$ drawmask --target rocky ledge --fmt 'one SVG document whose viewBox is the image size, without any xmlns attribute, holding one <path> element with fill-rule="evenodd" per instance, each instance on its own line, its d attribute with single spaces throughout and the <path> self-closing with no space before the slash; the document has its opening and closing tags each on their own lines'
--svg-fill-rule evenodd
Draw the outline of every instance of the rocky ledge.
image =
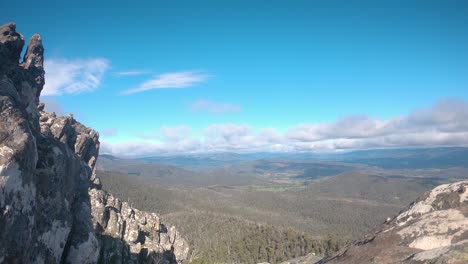
<svg viewBox="0 0 468 264">
<path fill-rule="evenodd" d="M 16 31 L 15 23 L 9 23 L 0 27 L 0 263 L 181 263 L 187 258 L 188 250 L 187 244 L 174 227 L 166 228 L 155 214 L 137 210 L 102 190 L 100 182 L 95 173 L 95 166 L 99 150 L 98 132 L 79 124 L 72 116 L 58 117 L 53 113 L 44 113 L 44 105 L 39 102 L 39 97 L 44 84 L 43 49 L 41 36 L 36 34 L 30 39 L 23 61 L 19 63 L 20 55 L 24 45 L 24 37 Z"/>
<path fill-rule="evenodd" d="M 380 231 L 361 241 L 357 241 L 332 258 L 323 260 L 319 263 L 436 263 L 450 263 L 457 264 L 468 263 L 468 180 L 454 183 L 441 185 L 432 190 L 410 205 L 408 209 L 402 212 L 392 219 L 389 218 Z"/>
</svg>

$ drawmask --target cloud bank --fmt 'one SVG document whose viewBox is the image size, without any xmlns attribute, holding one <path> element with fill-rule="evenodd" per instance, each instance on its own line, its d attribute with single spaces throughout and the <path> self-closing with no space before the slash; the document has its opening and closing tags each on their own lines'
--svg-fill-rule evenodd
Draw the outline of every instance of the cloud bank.
<svg viewBox="0 0 468 264">
<path fill-rule="evenodd" d="M 143 92 L 155 89 L 165 89 L 184 88 L 192 86 L 205 81 L 209 79 L 209 75 L 203 72 L 199 71 L 184 71 L 182 72 L 166 73 L 154 76 L 153 78 L 142 83 L 138 87 L 124 91 L 121 94 L 125 95 Z"/>
<path fill-rule="evenodd" d="M 50 96 L 66 94 L 79 94 L 85 92 L 91 92 L 97 89 L 100 85 L 105 72 L 106 72 L 110 65 L 109 61 L 103 58 L 92 58 L 90 59 L 46 59 L 44 68 L 46 69 L 46 82 L 41 95 L 46 96 Z"/>
<path fill-rule="evenodd" d="M 104 141 L 102 145 L 102 152 L 117 155 L 135 156 L 141 155 L 176 154 L 231 151 L 238 152 L 310 152 L 380 148 L 438 146 L 468 146 L 468 102 L 461 99 L 446 99 L 438 102 L 430 108 L 414 111 L 404 116 L 399 116 L 386 120 L 378 119 L 363 115 L 346 117 L 329 123 L 304 123 L 291 127 L 284 132 L 280 132 L 273 128 L 255 129 L 247 124 L 212 124 L 203 129 L 201 136 L 194 136 L 190 127 L 185 126 L 161 128 L 157 142 L 140 141 L 126 142 L 119 144 L 109 144 Z"/>
</svg>

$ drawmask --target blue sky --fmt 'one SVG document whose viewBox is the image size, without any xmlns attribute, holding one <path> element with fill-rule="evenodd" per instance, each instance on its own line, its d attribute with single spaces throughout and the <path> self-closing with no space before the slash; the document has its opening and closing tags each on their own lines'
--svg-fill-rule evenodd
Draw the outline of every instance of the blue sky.
<svg viewBox="0 0 468 264">
<path fill-rule="evenodd" d="M 46 51 L 46 84 L 42 98 L 50 109 L 64 114 L 70 112 L 80 121 L 100 131 L 103 151 L 120 155 L 145 155 L 163 153 L 217 151 L 306 151 L 423 145 L 466 145 L 468 141 L 468 126 L 463 119 L 468 111 L 468 4 L 463 1 L 172 1 L 16 1 L 9 2 L 0 23 L 15 21 L 18 29 L 27 39 L 34 33 L 41 33 Z M 412 121 L 425 123 L 414 129 Z M 416 136 L 427 133 L 427 139 Z M 394 125 L 406 122 L 407 126 Z"/>
</svg>

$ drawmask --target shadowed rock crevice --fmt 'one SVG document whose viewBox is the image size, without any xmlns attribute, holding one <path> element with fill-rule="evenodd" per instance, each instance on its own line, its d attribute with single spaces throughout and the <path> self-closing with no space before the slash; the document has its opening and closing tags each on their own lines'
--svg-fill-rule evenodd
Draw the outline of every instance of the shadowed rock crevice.
<svg viewBox="0 0 468 264">
<path fill-rule="evenodd" d="M 39 97 L 44 84 L 44 50 L 41 37 L 36 34 L 30 38 L 23 61 L 19 63 L 21 53 L 24 43 L 24 37 L 16 31 L 16 26 L 13 22 L 0 27 L 0 263 L 97 263 L 98 259 L 102 263 L 154 263 L 156 258 L 161 263 L 170 263 L 181 262 L 186 259 L 188 250 L 187 244 L 172 227 L 167 233 L 161 233 L 159 217 L 154 214 L 139 211 L 120 201 L 101 189 L 101 184 L 95 173 L 95 165 L 99 150 L 99 136 L 97 132 L 77 122 L 72 115 L 60 118 L 53 113 L 44 113 L 44 105 L 39 103 Z"/>
</svg>

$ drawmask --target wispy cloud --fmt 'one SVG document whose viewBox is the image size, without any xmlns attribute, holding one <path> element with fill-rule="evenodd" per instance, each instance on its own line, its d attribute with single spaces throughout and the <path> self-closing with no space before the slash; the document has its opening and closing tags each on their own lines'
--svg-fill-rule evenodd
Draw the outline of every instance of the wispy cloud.
<svg viewBox="0 0 468 264">
<path fill-rule="evenodd" d="M 127 71 L 123 71 L 117 72 L 115 74 L 119 76 L 133 76 L 149 74 L 150 73 L 149 71 L 141 70 L 131 70 Z"/>
<path fill-rule="evenodd" d="M 240 105 L 229 103 L 220 103 L 208 100 L 197 100 L 190 105 L 190 109 L 194 112 L 206 111 L 213 114 L 217 114 L 234 113 L 242 111 Z"/>
<path fill-rule="evenodd" d="M 125 95 L 137 93 L 151 90 L 156 89 L 165 89 L 184 88 L 193 86 L 199 83 L 204 82 L 209 79 L 209 75 L 201 71 L 184 71 L 182 72 L 165 73 L 153 77 L 153 78 L 142 83 L 138 87 L 131 89 L 127 90 L 121 93 Z"/>
<path fill-rule="evenodd" d="M 161 128 L 158 134 L 159 143 L 149 143 L 144 140 L 115 145 L 107 144 L 104 150 L 116 155 L 148 155 L 152 154 L 212 152 L 232 151 L 239 152 L 291 152 L 295 151 L 308 152 L 403 147 L 446 146 L 468 146 L 468 101 L 453 98 L 439 101 L 431 107 L 411 112 L 404 116 L 399 116 L 388 119 L 379 119 L 361 115 L 346 117 L 335 122 L 300 124 L 291 127 L 284 132 L 280 132 L 272 128 L 264 128 L 256 129 L 247 124 L 212 124 L 204 128 L 200 136 L 195 136 L 191 128 L 186 126 L 168 127 Z"/>
<path fill-rule="evenodd" d="M 110 62 L 106 59 L 102 58 L 93 58 L 89 59 L 49 59 L 45 61 L 46 81 L 44 88 L 41 95 L 45 96 L 49 96 L 65 94 L 77 94 L 85 92 L 91 92 L 99 88 L 104 74 L 110 66 Z"/>
</svg>

